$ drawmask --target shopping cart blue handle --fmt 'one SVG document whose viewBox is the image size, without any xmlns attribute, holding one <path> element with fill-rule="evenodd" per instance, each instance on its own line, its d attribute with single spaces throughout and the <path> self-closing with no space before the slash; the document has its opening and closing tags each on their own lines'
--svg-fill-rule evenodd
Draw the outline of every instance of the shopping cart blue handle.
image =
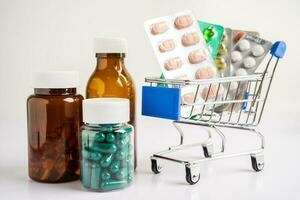
<svg viewBox="0 0 300 200">
<path fill-rule="evenodd" d="M 274 43 L 271 49 L 270 53 L 274 56 L 278 58 L 283 58 L 286 50 L 286 43 L 283 41 L 278 41 Z"/>
<path fill-rule="evenodd" d="M 149 86 L 143 86 L 142 89 L 142 115 L 161 118 L 176 120 L 180 120 L 180 89 L 178 88 L 153 87 Z"/>
</svg>

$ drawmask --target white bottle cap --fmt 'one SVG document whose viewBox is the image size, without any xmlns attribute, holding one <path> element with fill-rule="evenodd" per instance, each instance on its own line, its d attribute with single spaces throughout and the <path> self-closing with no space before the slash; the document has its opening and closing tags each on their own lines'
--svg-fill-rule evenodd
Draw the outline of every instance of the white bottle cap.
<svg viewBox="0 0 300 200">
<path fill-rule="evenodd" d="M 33 76 L 32 83 L 32 87 L 35 88 L 57 88 L 55 89 L 64 88 L 74 88 L 78 87 L 79 83 L 79 72 L 77 71 L 41 71 L 39 72 L 35 72 Z"/>
<path fill-rule="evenodd" d="M 127 43 L 126 39 L 120 38 L 116 38 L 102 37 L 100 38 L 96 38 L 94 44 L 95 42 L 95 52 L 98 53 L 127 53 Z"/>
<path fill-rule="evenodd" d="M 89 99 L 83 100 L 83 122 L 87 123 L 98 124 L 104 124 L 123 123 L 127 123 L 129 120 L 129 100 L 124 98 L 91 98 L 93 99 Z"/>
</svg>

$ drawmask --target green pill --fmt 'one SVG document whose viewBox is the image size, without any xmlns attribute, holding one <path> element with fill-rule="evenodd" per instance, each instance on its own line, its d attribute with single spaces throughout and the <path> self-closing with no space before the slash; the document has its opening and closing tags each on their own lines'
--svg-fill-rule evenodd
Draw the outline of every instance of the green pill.
<svg viewBox="0 0 300 200">
<path fill-rule="evenodd" d="M 118 140 L 117 142 L 117 146 L 120 148 L 121 148 L 125 147 L 128 142 L 128 138 L 126 136 L 126 138 Z"/>
<path fill-rule="evenodd" d="M 115 141 L 115 137 L 113 133 L 109 133 L 107 134 L 106 135 L 106 141 L 112 143 Z"/>
<path fill-rule="evenodd" d="M 116 189 L 125 188 L 123 187 L 127 186 L 127 179 L 126 181 L 122 180 L 123 181 L 113 180 L 109 180 L 111 181 L 106 181 L 101 184 L 101 186 L 102 190 L 107 191 Z"/>
<path fill-rule="evenodd" d="M 90 186 L 90 165 L 88 161 L 84 160 L 82 160 L 81 163 L 81 177 L 80 177 L 82 185 L 87 188 L 91 187 Z"/>
<path fill-rule="evenodd" d="M 88 159 L 95 161 L 99 161 L 101 159 L 102 155 L 100 153 L 96 152 L 90 152 L 89 155 Z"/>
<path fill-rule="evenodd" d="M 94 151 L 100 152 L 103 153 L 115 153 L 117 150 L 117 148 L 115 144 L 107 143 L 98 143 L 96 146 L 96 144 L 92 147 Z"/>
<path fill-rule="evenodd" d="M 94 164 L 96 163 L 92 164 L 91 169 L 91 183 L 90 185 L 91 189 L 99 189 L 100 185 L 100 165 L 98 164 Z"/>
<path fill-rule="evenodd" d="M 116 159 L 120 160 L 124 160 L 126 158 L 127 154 L 127 152 L 122 149 L 123 150 L 118 150 L 116 154 L 115 155 Z"/>
<path fill-rule="evenodd" d="M 103 167 L 108 167 L 111 163 L 113 159 L 113 154 L 111 154 L 103 156 L 100 162 L 100 165 Z"/>
<path fill-rule="evenodd" d="M 101 179 L 104 180 L 109 180 L 111 178 L 111 174 L 106 170 L 102 172 L 101 175 Z"/>
<path fill-rule="evenodd" d="M 128 172 L 126 168 L 122 168 L 124 169 L 120 169 L 116 174 L 116 178 L 120 180 L 125 179 L 128 174 Z"/>
<path fill-rule="evenodd" d="M 95 136 L 94 140 L 98 142 L 103 142 L 105 139 L 105 134 L 101 132 L 98 132 Z"/>
<path fill-rule="evenodd" d="M 110 171 L 114 173 L 118 172 L 120 167 L 120 162 L 119 161 L 115 161 L 111 164 L 110 169 Z"/>
<path fill-rule="evenodd" d="M 131 183 L 133 179 L 133 175 L 128 175 L 128 183 Z"/>
</svg>

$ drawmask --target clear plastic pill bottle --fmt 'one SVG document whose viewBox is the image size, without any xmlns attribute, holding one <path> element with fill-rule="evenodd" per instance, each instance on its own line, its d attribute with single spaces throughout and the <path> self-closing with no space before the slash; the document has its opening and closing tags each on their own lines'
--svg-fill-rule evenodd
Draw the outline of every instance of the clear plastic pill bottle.
<svg viewBox="0 0 300 200">
<path fill-rule="evenodd" d="M 79 139 L 80 127 L 83 125 L 82 120 L 82 103 L 83 97 L 75 92 L 78 85 L 79 73 L 76 71 L 45 71 L 43 72 L 38 72 L 33 75 L 33 80 L 34 94 L 28 97 L 27 102 L 27 117 L 28 139 L 28 163 L 29 177 L 34 180 L 40 182 L 54 183 L 59 182 L 64 182 L 79 179 L 80 172 Z"/>
<path fill-rule="evenodd" d="M 81 182 L 84 188 L 94 191 L 104 192 L 124 188 L 133 180 L 134 164 L 133 139 L 133 127 L 127 123 L 130 119 L 130 111 L 129 100 L 124 98 L 96 98 L 92 99 L 87 99 L 83 101 L 83 120 L 84 124 L 81 130 L 80 140 L 81 146 Z"/>
</svg>

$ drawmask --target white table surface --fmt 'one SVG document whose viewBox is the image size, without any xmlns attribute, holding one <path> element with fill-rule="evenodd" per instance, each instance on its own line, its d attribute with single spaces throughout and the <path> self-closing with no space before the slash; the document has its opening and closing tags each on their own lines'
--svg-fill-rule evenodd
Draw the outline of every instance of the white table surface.
<svg viewBox="0 0 300 200">
<path fill-rule="evenodd" d="M 89 192 L 81 188 L 79 181 L 59 184 L 41 184 L 30 180 L 27 175 L 27 143 L 26 124 L 25 120 L 0 120 L 0 199 L 44 200 L 49 199 L 73 199 L 99 199 L 104 200 L 137 199 L 141 200 L 150 199 L 182 199 L 186 200 L 211 199 L 237 199 L 241 200 L 266 199 L 300 199 L 300 117 L 266 117 L 258 128 L 266 136 L 265 167 L 262 172 L 256 173 L 252 170 L 249 156 L 202 163 L 200 167 L 201 178 L 198 184 L 191 186 L 186 183 L 184 177 L 184 166 L 166 162 L 162 163 L 164 168 L 161 174 L 155 175 L 151 172 L 149 156 L 154 152 L 161 150 L 178 141 L 176 136 L 175 130 L 168 121 L 161 122 L 156 119 L 141 117 L 139 121 L 139 135 L 138 139 L 139 155 L 138 166 L 134 182 L 127 188 L 119 191 L 102 193 Z M 258 144 L 256 138 L 246 133 L 238 134 L 232 130 L 228 135 L 228 151 L 234 151 L 253 147 Z M 186 130 L 191 132 L 188 139 L 193 140 L 202 136 L 200 129 L 189 129 L 187 126 Z M 200 147 L 184 155 L 190 155 L 203 154 Z"/>
</svg>

